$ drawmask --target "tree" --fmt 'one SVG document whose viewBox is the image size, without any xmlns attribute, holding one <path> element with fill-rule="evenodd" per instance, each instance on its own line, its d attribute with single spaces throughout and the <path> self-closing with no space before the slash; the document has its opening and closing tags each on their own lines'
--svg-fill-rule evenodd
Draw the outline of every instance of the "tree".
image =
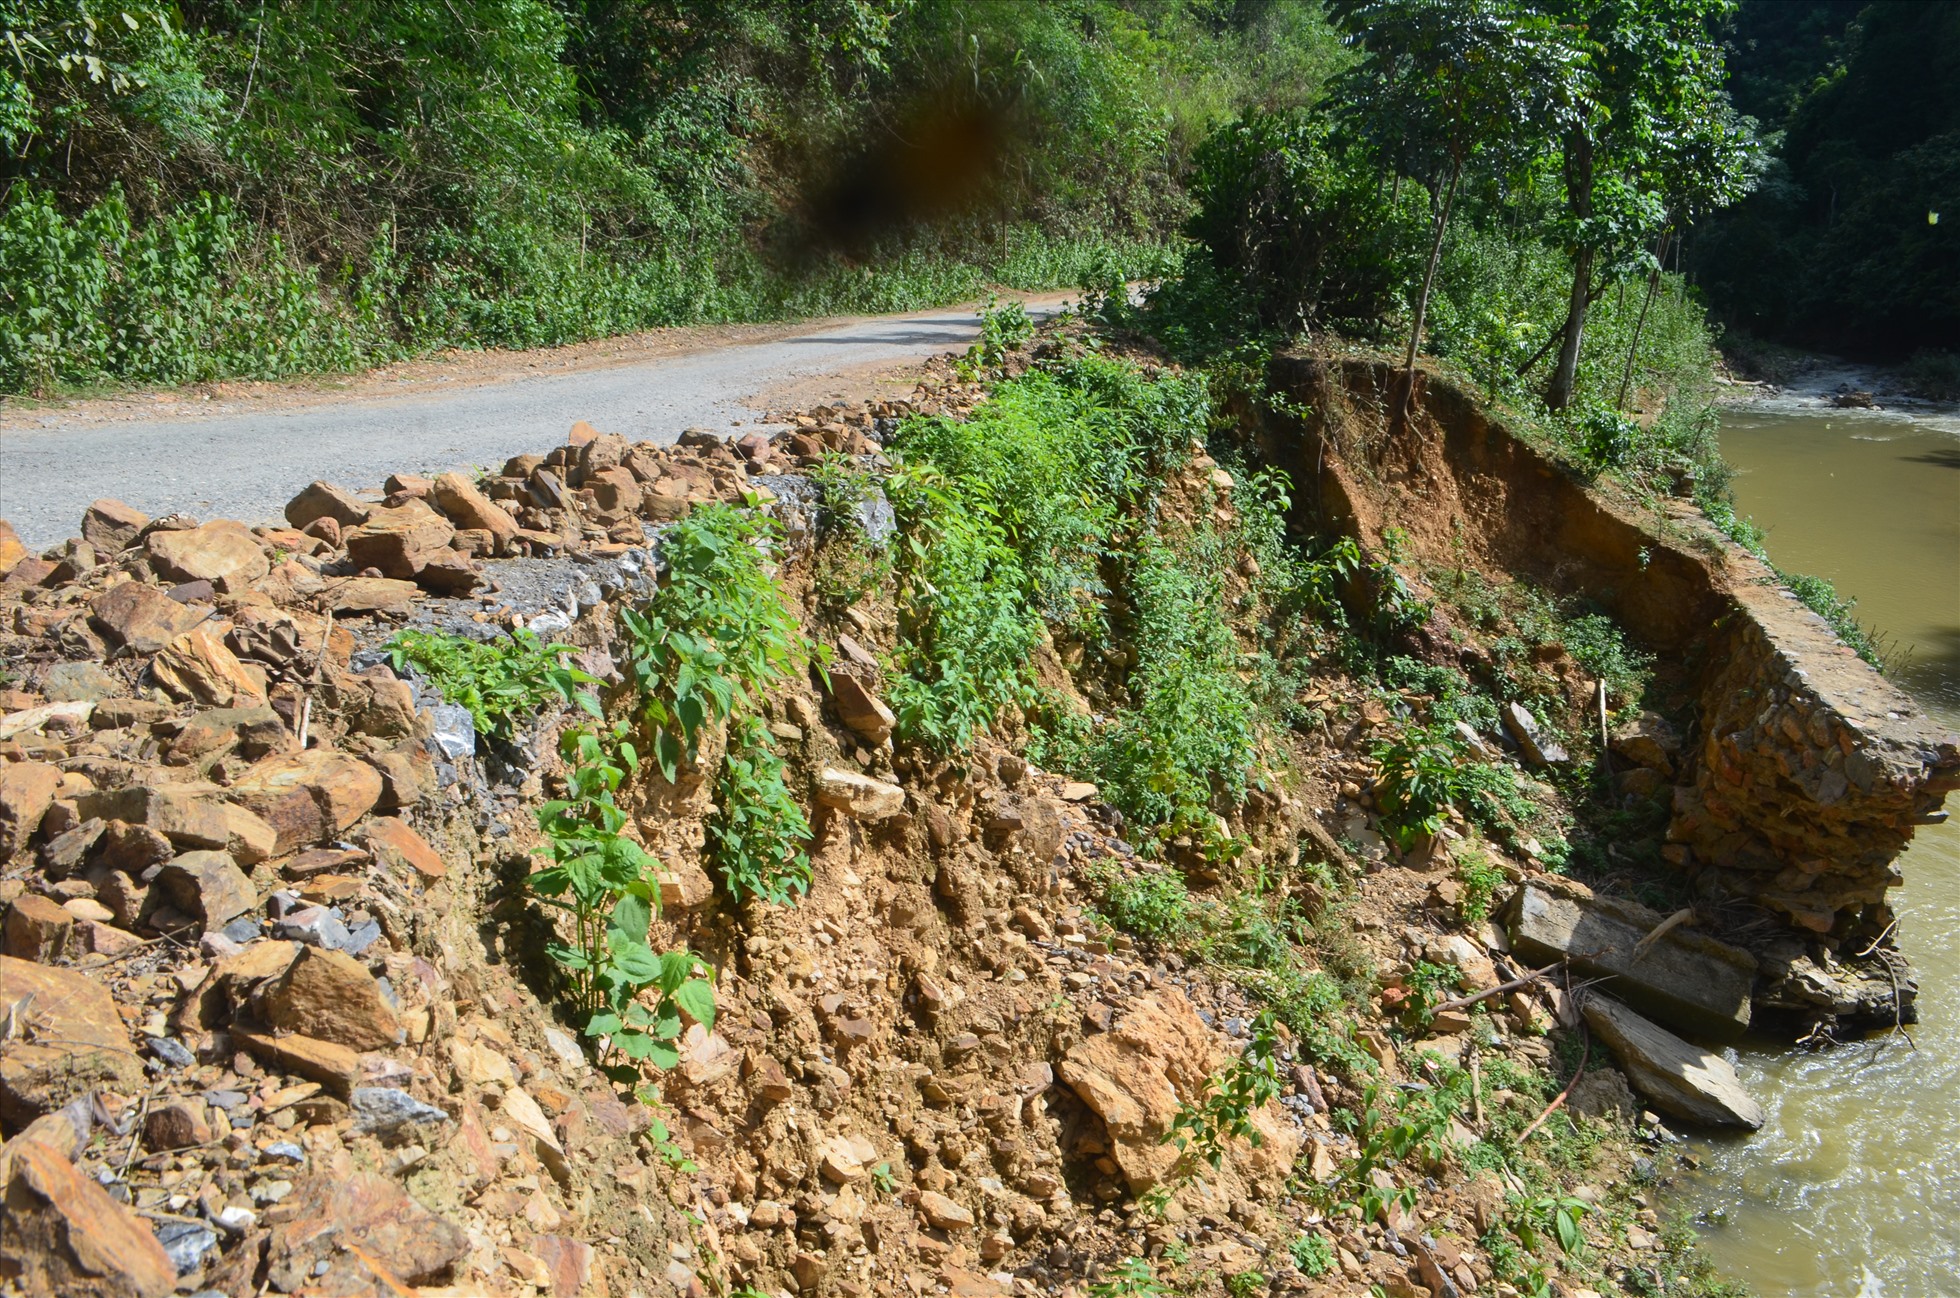
<svg viewBox="0 0 1960 1298">
<path fill-rule="evenodd" d="M 1556 23 L 1572 74 L 1549 85 L 1558 103 L 1560 171 L 1565 201 L 1564 237 L 1572 260 L 1572 286 L 1545 404 L 1556 412 L 1571 404 L 1588 312 L 1600 286 L 1626 273 L 1668 223 L 1669 200 L 1705 207 L 1733 201 L 1746 185 L 1750 132 L 1728 104 L 1721 47 L 1713 37 L 1714 24 L 1733 9 L 1733 0 L 1536 0 L 1537 9 Z"/>
<path fill-rule="evenodd" d="M 1398 421 L 1405 413 L 1444 237 L 1467 165 L 1486 154 L 1529 155 L 1549 121 L 1548 114 L 1572 98 L 1558 91 L 1572 76 L 1570 53 L 1556 41 L 1550 20 L 1501 0 L 1371 0 L 1336 4 L 1332 10 L 1364 55 L 1342 84 L 1342 111 L 1384 158 L 1396 159 L 1398 170 L 1413 165 L 1432 196 L 1432 225 L 1429 251 L 1411 326 Z"/>
</svg>

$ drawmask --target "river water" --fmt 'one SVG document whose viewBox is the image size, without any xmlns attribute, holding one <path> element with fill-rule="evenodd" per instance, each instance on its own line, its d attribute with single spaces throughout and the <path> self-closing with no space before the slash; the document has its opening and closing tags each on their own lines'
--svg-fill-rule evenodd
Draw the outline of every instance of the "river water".
<svg viewBox="0 0 1960 1298">
<path fill-rule="evenodd" d="M 1955 821 L 1922 829 L 1902 861 L 1905 884 L 1893 894 L 1901 947 L 1920 974 L 1920 1023 L 1910 1031 L 1917 1049 L 1890 1033 L 1821 1053 L 1798 1053 L 1777 1042 L 1747 1043 L 1735 1057 L 1739 1073 L 1769 1113 L 1766 1128 L 1749 1138 L 1702 1141 L 1696 1148 L 1705 1165 L 1684 1190 L 1705 1225 L 1704 1244 L 1727 1277 L 1744 1281 L 1765 1298 L 1960 1298 L 1960 797 L 1954 798 Z M 1724 415 L 1721 448 L 1739 472 L 1734 485 L 1739 509 L 1768 530 L 1767 548 L 1779 568 L 1830 577 L 1841 594 L 1856 597 L 1859 620 L 1883 633 L 1901 664 L 1894 677 L 1936 715 L 1960 730 L 1960 415 L 1821 411 L 1794 402 L 1729 409 Z"/>
</svg>

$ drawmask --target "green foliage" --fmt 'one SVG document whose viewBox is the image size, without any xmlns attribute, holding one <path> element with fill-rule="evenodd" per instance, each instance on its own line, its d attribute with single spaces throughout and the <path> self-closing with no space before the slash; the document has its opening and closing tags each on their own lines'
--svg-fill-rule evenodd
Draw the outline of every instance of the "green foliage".
<svg viewBox="0 0 1960 1298">
<path fill-rule="evenodd" d="M 510 742 L 520 724 L 533 720 L 548 701 L 572 702 L 598 718 L 601 714 L 596 698 L 581 687 L 596 684 L 596 678 L 563 662 L 576 649 L 564 644 L 542 644 L 533 632 L 517 628 L 506 640 L 478 641 L 443 633 L 408 630 L 400 632 L 384 646 L 398 675 L 411 666 L 422 673 L 447 701 L 468 709 L 478 734 L 493 740 Z"/>
<path fill-rule="evenodd" d="M 1132 1256 L 1106 1269 L 1103 1279 L 1091 1284 L 1088 1291 L 1093 1298 L 1157 1298 L 1170 1292 L 1166 1286 L 1157 1280 L 1154 1269 L 1146 1259 Z"/>
<path fill-rule="evenodd" d="M 1268 1281 L 1265 1274 L 1253 1268 L 1228 1275 L 1225 1279 L 1225 1289 L 1230 1298 L 1252 1298 L 1266 1289 Z"/>
<path fill-rule="evenodd" d="M 1003 302 L 990 294 L 980 313 L 981 337 L 970 347 L 960 366 L 969 377 L 998 370 L 1009 354 L 1032 339 L 1035 323 L 1022 303 L 1014 301 Z"/>
<path fill-rule="evenodd" d="M 1371 751 L 1378 765 L 1377 791 L 1384 825 L 1404 851 L 1440 829 L 1452 808 L 1488 831 L 1504 830 L 1528 813 L 1517 788 L 1515 773 L 1507 766 L 1476 762 L 1470 758 L 1467 742 L 1456 730 L 1439 726 L 1409 725 L 1394 737 L 1377 743 Z"/>
<path fill-rule="evenodd" d="M 1363 158 L 1340 152 L 1331 125 L 1324 117 L 1297 110 L 1285 114 L 1251 111 L 1211 136 L 1197 151 L 1190 186 L 1198 210 L 1186 228 L 1218 276 L 1242 286 L 1258 323 L 1285 331 L 1326 326 L 1367 332 L 1390 311 L 1414 269 L 1412 251 L 1421 223 L 1415 190 L 1398 206 Z"/>
<path fill-rule="evenodd" d="M 1960 192 L 1960 14 L 1948 5 L 1884 0 L 1815 12 L 1817 6 L 1744 4 L 1738 15 L 1738 60 L 1769 40 L 1783 66 L 1752 67 L 1767 125 L 1781 132 L 1758 192 L 1698 230 L 1689 251 L 1696 276 L 1723 320 L 1759 335 L 1809 346 L 1903 356 L 1921 347 L 1960 348 L 1960 243 L 1952 233 Z"/>
<path fill-rule="evenodd" d="M 1280 1095 L 1276 1018 L 1269 1012 L 1261 1012 L 1252 1022 L 1250 1039 L 1237 1060 L 1208 1081 L 1203 1096 L 1181 1103 L 1162 1141 L 1174 1144 L 1186 1160 L 1201 1160 L 1215 1169 L 1221 1165 L 1230 1142 L 1242 1138 L 1256 1148 L 1263 1143 L 1263 1137 L 1251 1120 L 1254 1114 Z"/>
<path fill-rule="evenodd" d="M 1098 903 L 1099 909 L 1117 927 L 1138 936 L 1173 945 L 1193 930 L 1189 893 L 1182 876 L 1173 870 L 1157 870 L 1114 876 L 1102 891 Z"/>
<path fill-rule="evenodd" d="M 1490 916 L 1491 903 L 1506 881 L 1506 876 L 1487 856 L 1478 852 L 1466 852 L 1456 859 L 1456 876 L 1464 890 L 1462 900 L 1458 908 L 1461 919 L 1466 925 L 1474 926 Z"/>
<path fill-rule="evenodd" d="M 904 531 L 895 566 L 899 592 L 900 640 L 888 693 L 901 737 L 945 751 L 963 751 L 992 726 L 1001 708 L 1031 696 L 1030 659 L 1041 638 L 1041 626 L 1028 607 L 1028 576 L 983 483 L 952 481 L 925 463 L 892 476 L 886 487 Z"/>
<path fill-rule="evenodd" d="M 1544 1194 L 1514 1204 L 1507 1216 L 1507 1223 L 1527 1249 L 1537 1250 L 1546 1239 L 1557 1242 L 1562 1252 L 1568 1255 L 1576 1253 L 1583 1247 L 1584 1239 L 1579 1222 L 1592 1208 L 1586 1201 L 1561 1194 Z"/>
<path fill-rule="evenodd" d="M 680 763 L 695 761 L 705 728 L 759 704 L 767 691 L 806 665 L 813 649 L 765 568 L 760 548 L 776 541 L 780 527 L 761 514 L 715 502 L 698 508 L 663 534 L 660 550 L 667 574 L 658 592 L 639 609 L 622 609 L 621 622 L 628 636 L 628 671 L 638 690 L 642 719 L 653 736 L 656 760 L 667 779 L 675 780 Z"/>
<path fill-rule="evenodd" d="M 730 894 L 738 899 L 754 897 L 771 904 L 789 903 L 808 891 L 812 869 L 804 846 L 812 837 L 807 818 L 788 791 L 784 777 L 785 767 L 766 724 L 758 714 L 744 714 L 730 721 L 727 748 L 715 785 L 716 811 L 706 826 L 708 849 Z"/>
<path fill-rule="evenodd" d="M 657 764 L 670 782 L 697 760 L 703 735 L 715 724 L 727 722 L 727 750 L 716 778 L 717 811 L 707 827 L 710 852 L 732 896 L 783 903 L 807 890 L 811 868 L 802 846 L 810 836 L 807 820 L 787 791 L 773 737 L 757 713 L 768 693 L 822 654 L 805 636 L 766 567 L 762 550 L 778 540 L 779 526 L 759 513 L 722 504 L 701 506 L 663 533 L 661 551 L 667 575 L 659 591 L 640 607 L 620 610 L 627 650 L 626 671 L 636 687 L 640 718 L 652 738 Z"/>
<path fill-rule="evenodd" d="M 853 464 L 847 456 L 827 454 L 808 475 L 817 489 L 816 548 L 813 577 L 819 599 L 833 614 L 850 607 L 884 584 L 893 569 L 889 545 L 873 541 L 864 524 L 863 512 L 884 499 L 876 475 Z"/>
<path fill-rule="evenodd" d="M 1196 0 L 1146 7 L 1092 0 L 1062 6 L 978 4 L 965 0 L 735 0 L 710 6 L 675 0 L 626 5 L 568 0 L 464 0 L 196 6 L 19 0 L 0 11 L 9 75 L 0 82 L 0 138 L 11 160 L 0 233 L 0 379 L 10 391 L 106 381 L 171 382 L 354 366 L 446 346 L 532 346 L 691 321 L 899 309 L 977 297 L 989 284 L 1037 290 L 1079 284 L 1088 274 L 1154 275 L 1187 207 L 1178 178 L 1205 129 L 1247 103 L 1307 100 L 1341 55 L 1314 7 L 1222 7 Z"/>
<path fill-rule="evenodd" d="M 571 978 L 573 999 L 584 1034 L 602 1039 L 625 1060 L 616 1070 L 629 1078 L 641 1062 L 668 1069 L 677 1063 L 682 1014 L 711 1028 L 715 1004 L 710 970 L 691 951 L 653 952 L 648 933 L 659 904 L 656 861 L 624 833 L 626 817 L 613 800 L 618 786 L 639 760 L 621 725 L 609 731 L 579 730 L 563 736 L 567 796 L 544 804 L 537 812 L 551 864 L 529 876 L 528 885 L 536 897 L 569 915 L 573 940 L 549 945 L 548 954 Z M 641 998 L 652 992 L 652 1006 Z"/>
<path fill-rule="evenodd" d="M 1289 1244 L 1289 1253 L 1296 1268 L 1309 1278 L 1317 1278 L 1329 1272 L 1335 1264 L 1336 1258 L 1333 1245 L 1327 1236 L 1317 1231 L 1303 1231 Z"/>
</svg>

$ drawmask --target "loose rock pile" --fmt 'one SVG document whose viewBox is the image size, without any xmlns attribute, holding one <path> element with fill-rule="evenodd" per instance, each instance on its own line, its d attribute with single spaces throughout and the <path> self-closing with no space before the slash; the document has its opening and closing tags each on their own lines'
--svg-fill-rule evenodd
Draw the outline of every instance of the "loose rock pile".
<svg viewBox="0 0 1960 1298">
<path fill-rule="evenodd" d="M 912 402 L 814 411 L 774 438 L 689 433 L 667 448 L 575 428 L 568 443 L 486 479 L 391 477 L 379 493 L 312 484 L 286 507 L 287 529 L 144 516 L 112 500 L 91 506 L 78 537 L 37 558 L 0 523 L 0 651 L 14 674 L 0 697 L 0 1122 L 11 1137 L 0 1151 L 0 1291 L 72 1294 L 705 1294 L 748 1283 L 776 1293 L 1065 1292 L 1111 1258 L 1181 1248 L 1216 1277 L 1258 1269 L 1285 1292 L 1483 1292 L 1494 1274 L 1473 1240 L 1498 1217 L 1506 1188 L 1491 1178 L 1430 1181 L 1417 1211 L 1324 1222 L 1281 1193 L 1292 1168 L 1325 1180 L 1355 1152 L 1330 1115 L 1359 1097 L 1301 1061 L 1218 1171 L 1186 1180 L 1165 1137 L 1179 1108 L 1242 1048 L 1254 1008 L 1238 990 L 1110 932 L 1084 908 L 1089 871 L 1137 857 L 1094 786 L 1045 773 L 991 742 L 956 767 L 893 750 L 878 661 L 896 633 L 887 613 L 854 609 L 827 687 L 805 681 L 769 703 L 769 724 L 802 775 L 814 831 L 812 893 L 797 907 L 733 909 L 697 864 L 709 791 L 697 776 L 645 781 L 632 828 L 663 861 L 664 928 L 719 965 L 717 1022 L 690 1025 L 657 1111 L 615 1088 L 554 1016 L 533 958 L 548 921 L 511 884 L 529 870 L 547 770 L 478 759 L 438 740 L 431 699 L 371 653 L 398 624 L 535 623 L 516 560 L 627 561 L 698 501 L 776 496 L 764 478 L 835 453 L 869 456 L 903 409 L 962 412 L 980 393 L 943 377 Z M 1445 961 L 1476 991 L 1508 976 L 1501 932 L 1464 938 L 1446 888 L 1415 861 L 1375 873 L 1381 911 L 1359 937 L 1386 966 Z M 1274 859 L 1302 843 L 1351 868 L 1305 803 L 1278 792 L 1253 800 L 1236 830 Z M 610 672 L 611 611 L 601 588 L 550 610 L 551 630 L 602 676 Z M 1524 987 L 1506 1000 L 1495 1050 L 1540 1065 L 1556 996 Z M 1321 1281 L 1293 1268 L 1283 1244 L 1304 1228 L 1328 1233 L 1338 1261 Z M 1463 1015 L 1437 1018 L 1428 1049 L 1469 1061 L 1476 1050 Z M 1373 1029 L 1359 1038 L 1392 1081 L 1423 1075 Z M 1160 1218 L 1136 1206 L 1159 1186 L 1175 1191 Z M 550 752 L 547 716 L 529 751 Z"/>
</svg>

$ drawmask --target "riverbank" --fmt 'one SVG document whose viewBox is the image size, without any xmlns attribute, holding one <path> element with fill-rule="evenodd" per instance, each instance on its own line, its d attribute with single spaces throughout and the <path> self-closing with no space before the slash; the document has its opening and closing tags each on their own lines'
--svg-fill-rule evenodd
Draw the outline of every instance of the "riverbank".
<svg viewBox="0 0 1960 1298">
<path fill-rule="evenodd" d="M 1926 826 L 1898 862 L 1904 880 L 1891 894 L 1900 952 L 1920 971 L 1919 1022 L 1902 1033 L 1885 1030 L 1820 1051 L 1793 1052 L 1783 1043 L 1745 1041 L 1735 1054 L 1737 1071 L 1766 1109 L 1765 1128 L 1746 1139 L 1695 1142 L 1703 1170 L 1685 1179 L 1674 1200 L 1695 1210 L 1707 1248 L 1725 1273 L 1765 1294 L 1802 1298 L 1900 1298 L 1960 1292 L 1960 1178 L 1948 1153 L 1960 1143 L 1953 1097 L 1960 1089 L 1960 896 L 1960 824 Z M 1828 577 L 1891 646 L 1895 677 L 1938 720 L 1960 731 L 1960 450 L 1960 424 L 1890 411 L 1839 410 L 1746 401 L 1724 410 L 1723 452 L 1737 471 L 1733 486 L 1738 511 L 1754 517 L 1776 562 Z"/>
</svg>

